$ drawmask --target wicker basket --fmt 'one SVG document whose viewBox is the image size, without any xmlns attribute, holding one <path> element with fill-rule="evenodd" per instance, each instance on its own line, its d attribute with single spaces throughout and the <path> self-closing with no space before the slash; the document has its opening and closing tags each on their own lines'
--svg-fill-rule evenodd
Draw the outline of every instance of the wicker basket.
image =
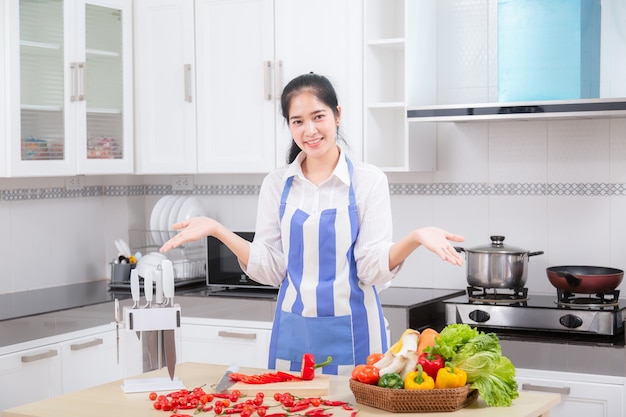
<svg viewBox="0 0 626 417">
<path fill-rule="evenodd" d="M 449 412 L 458 410 L 471 404 L 478 399 L 478 390 L 470 389 L 470 385 L 459 388 L 424 390 L 410 390 L 385 388 L 366 384 L 350 379 L 349 384 L 357 402 L 362 404 L 394 413 L 441 412 Z"/>
</svg>

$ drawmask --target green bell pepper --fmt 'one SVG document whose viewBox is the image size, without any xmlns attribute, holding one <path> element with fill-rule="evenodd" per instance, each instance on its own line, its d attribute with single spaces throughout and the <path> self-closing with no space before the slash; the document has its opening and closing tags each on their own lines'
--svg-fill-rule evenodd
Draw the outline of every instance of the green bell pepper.
<svg viewBox="0 0 626 417">
<path fill-rule="evenodd" d="M 400 374 L 396 373 L 389 373 L 380 377 L 378 382 L 378 386 L 386 388 L 398 389 L 402 389 L 404 384 L 403 385 L 403 380 Z"/>
</svg>

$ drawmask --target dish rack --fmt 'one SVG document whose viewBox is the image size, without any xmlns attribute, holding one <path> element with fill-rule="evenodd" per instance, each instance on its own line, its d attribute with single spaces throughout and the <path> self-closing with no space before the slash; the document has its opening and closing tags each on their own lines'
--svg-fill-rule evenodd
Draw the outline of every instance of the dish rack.
<svg viewBox="0 0 626 417">
<path fill-rule="evenodd" d="M 178 280 L 188 280 L 206 277 L 206 239 L 202 239 L 196 242 L 191 242 L 169 251 L 164 254 L 168 259 L 172 261 L 174 272 L 174 278 Z M 164 241 L 176 235 L 177 232 L 173 231 L 135 230 L 129 230 L 129 243 L 132 253 L 140 252 L 143 255 L 153 252 L 158 252 Z"/>
</svg>

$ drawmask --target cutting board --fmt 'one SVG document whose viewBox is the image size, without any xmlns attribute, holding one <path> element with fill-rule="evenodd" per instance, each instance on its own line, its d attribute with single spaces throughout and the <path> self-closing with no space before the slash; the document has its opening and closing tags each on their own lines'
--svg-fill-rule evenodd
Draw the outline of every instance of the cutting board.
<svg viewBox="0 0 626 417">
<path fill-rule="evenodd" d="M 314 379 L 309 381 L 298 380 L 265 384 L 247 384 L 242 382 L 238 382 L 229 388 L 228 393 L 238 389 L 243 395 L 247 395 L 253 397 L 259 392 L 263 392 L 267 396 L 276 393 L 284 393 L 288 392 L 296 396 L 323 396 L 329 394 L 330 379 L 328 375 L 316 375 Z"/>
</svg>

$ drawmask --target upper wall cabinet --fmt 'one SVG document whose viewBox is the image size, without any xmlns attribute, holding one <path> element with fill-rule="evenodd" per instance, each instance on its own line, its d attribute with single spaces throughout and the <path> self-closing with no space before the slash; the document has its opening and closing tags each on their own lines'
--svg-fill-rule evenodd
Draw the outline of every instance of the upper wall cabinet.
<svg viewBox="0 0 626 417">
<path fill-rule="evenodd" d="M 302 0 L 245 0 L 237 1 L 215 0 L 139 0 L 135 2 L 136 92 L 137 169 L 139 173 L 265 173 L 284 163 L 290 142 L 290 136 L 280 112 L 280 95 L 286 82 L 297 75 L 313 71 L 328 76 L 336 86 L 343 109 L 342 125 L 350 138 L 361 138 L 361 27 L 361 3 L 348 0 L 326 0 L 314 2 Z M 304 18 L 307 22 L 323 21 L 334 30 L 312 30 L 310 26 L 302 23 Z M 355 140 L 348 143 L 358 159 L 362 158 L 360 142 Z"/>
<path fill-rule="evenodd" d="M 6 156 L 0 161 L 0 175 L 21 177 L 87 174 L 120 174 L 133 172 L 132 59 L 132 12 L 126 0 L 71 1 L 67 0 L 4 0 L 5 72 L 5 129 L 0 138 Z"/>
<path fill-rule="evenodd" d="M 558 0 L 547 2 L 543 0 L 420 0 L 410 2 L 406 45 L 411 50 L 407 64 L 407 115 L 410 121 L 455 121 L 626 116 L 626 10 L 626 3 L 622 0 Z"/>
<path fill-rule="evenodd" d="M 411 17 L 415 4 L 423 0 L 365 0 L 364 79 L 365 112 L 364 117 L 364 152 L 365 160 L 389 172 L 400 171 L 433 171 L 436 166 L 436 124 L 408 124 L 406 116 L 408 100 L 410 95 L 411 81 L 415 76 L 410 65 L 415 59 L 413 39 L 420 39 L 417 31 L 425 32 L 428 25 L 416 24 Z M 420 71 L 428 67 L 428 59 L 421 62 Z"/>
</svg>

